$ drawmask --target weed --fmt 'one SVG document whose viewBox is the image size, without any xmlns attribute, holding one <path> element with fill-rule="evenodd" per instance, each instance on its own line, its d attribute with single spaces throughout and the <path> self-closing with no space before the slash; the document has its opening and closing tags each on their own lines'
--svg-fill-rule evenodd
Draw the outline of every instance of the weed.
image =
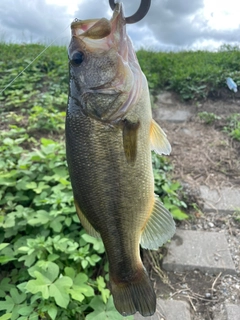
<svg viewBox="0 0 240 320">
<path fill-rule="evenodd" d="M 217 114 L 206 112 L 202 112 L 198 113 L 199 118 L 206 124 L 213 124 L 216 120 L 220 120 L 221 118 L 222 117 L 215 115 Z"/>
<path fill-rule="evenodd" d="M 236 140 L 240 141 L 240 114 L 238 113 L 234 113 L 236 114 L 233 114 L 229 117 L 227 119 L 227 126 L 224 127 L 224 132 L 228 133 L 230 137 L 231 137 Z"/>
<path fill-rule="evenodd" d="M 234 214 L 233 212 L 233 217 L 235 220 L 236 221 L 240 223 L 240 208 L 236 208 Z"/>
</svg>

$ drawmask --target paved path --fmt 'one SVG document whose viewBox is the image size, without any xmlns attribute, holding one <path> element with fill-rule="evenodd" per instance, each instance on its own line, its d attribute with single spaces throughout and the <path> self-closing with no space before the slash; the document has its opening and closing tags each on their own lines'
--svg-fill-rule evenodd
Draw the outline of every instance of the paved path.
<svg viewBox="0 0 240 320">
<path fill-rule="evenodd" d="M 149 317 L 143 317 L 139 314 L 135 315 L 134 320 L 175 320 L 179 319 L 184 320 L 191 320 L 189 304 L 183 301 L 169 300 L 164 300 L 158 299 L 157 302 L 157 310 L 155 314 L 153 316 Z"/>
<path fill-rule="evenodd" d="M 200 231 L 178 230 L 168 246 L 168 253 L 163 262 L 163 268 L 168 271 L 174 271 L 178 272 L 193 271 L 197 269 L 204 273 L 214 274 L 216 275 L 220 273 L 225 274 L 236 274 L 235 266 L 234 266 L 228 246 L 227 240 L 224 234 L 225 233 Z"/>
</svg>

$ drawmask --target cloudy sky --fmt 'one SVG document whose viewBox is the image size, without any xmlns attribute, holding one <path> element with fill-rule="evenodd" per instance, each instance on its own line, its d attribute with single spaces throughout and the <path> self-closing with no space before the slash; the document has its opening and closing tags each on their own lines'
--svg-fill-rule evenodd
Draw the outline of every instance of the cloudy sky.
<svg viewBox="0 0 240 320">
<path fill-rule="evenodd" d="M 139 23 L 132 25 L 128 25 L 128 31 L 136 48 L 142 47 L 159 50 L 206 49 L 214 50 L 222 44 L 238 44 L 240 39 L 240 0 L 152 0 L 151 7 L 146 17 Z M 55 40 L 55 43 L 64 45 L 68 44 L 70 37 L 70 24 L 74 18 L 84 19 L 95 18 L 110 17 L 112 12 L 110 8 L 107 0 L 0 0 L 0 40 L 14 42 L 39 42 L 48 44 Z M 120 0 L 124 3 L 125 15 L 128 16 L 134 13 L 138 7 L 140 0 Z"/>
</svg>

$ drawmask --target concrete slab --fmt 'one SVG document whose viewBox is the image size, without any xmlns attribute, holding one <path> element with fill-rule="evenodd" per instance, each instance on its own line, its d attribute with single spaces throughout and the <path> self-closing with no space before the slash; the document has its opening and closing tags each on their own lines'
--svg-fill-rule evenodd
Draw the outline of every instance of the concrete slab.
<svg viewBox="0 0 240 320">
<path fill-rule="evenodd" d="M 192 114 L 189 110 L 183 110 L 179 109 L 179 110 L 173 107 L 170 108 L 168 107 L 161 106 L 159 109 L 155 110 L 154 111 L 154 117 L 156 120 L 165 121 L 177 123 L 179 123 L 187 121 Z"/>
<path fill-rule="evenodd" d="M 236 274 L 235 267 L 231 257 L 226 238 L 224 233 L 200 231 L 182 230 L 178 230 L 168 246 L 168 252 L 163 261 L 163 266 L 164 270 L 182 272 L 189 270 L 193 270 L 197 269 L 203 272 L 207 272 L 210 274 L 218 274 L 220 271 L 224 274 Z"/>
<path fill-rule="evenodd" d="M 213 319 L 216 320 L 240 320 L 240 305 L 229 304 L 225 304 L 223 307 L 223 309 L 219 312 L 214 313 L 214 315 Z"/>
<path fill-rule="evenodd" d="M 165 104 L 168 105 L 173 105 L 174 107 L 174 103 L 177 103 L 175 102 L 174 101 L 173 96 L 171 92 L 167 92 L 167 91 L 165 92 L 161 92 L 157 97 L 157 101 L 160 106 Z"/>
<path fill-rule="evenodd" d="M 213 320 L 230 320 L 232 319 L 227 319 L 226 310 L 219 312 L 214 312 L 213 315 Z"/>
<path fill-rule="evenodd" d="M 157 302 L 157 310 L 155 314 L 153 316 L 149 317 L 143 317 L 139 314 L 134 315 L 134 320 L 176 320 L 178 319 L 191 320 L 189 304 L 187 302 L 174 300 L 166 300 L 158 299 Z"/>
<path fill-rule="evenodd" d="M 240 305 L 228 304 L 226 304 L 225 309 L 226 307 L 227 319 L 228 320 L 240 320 Z"/>
<path fill-rule="evenodd" d="M 200 186 L 200 194 L 204 201 L 204 210 L 207 211 L 217 210 L 220 212 L 231 212 L 235 211 L 236 208 L 240 208 L 240 189 L 234 188 L 222 188 L 219 190 L 214 189 L 212 190 L 207 187 L 207 186 Z"/>
</svg>

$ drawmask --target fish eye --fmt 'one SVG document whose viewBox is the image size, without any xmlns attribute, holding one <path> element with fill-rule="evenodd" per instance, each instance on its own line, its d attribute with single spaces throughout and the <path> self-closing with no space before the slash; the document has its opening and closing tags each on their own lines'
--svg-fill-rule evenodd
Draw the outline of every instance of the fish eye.
<svg viewBox="0 0 240 320">
<path fill-rule="evenodd" d="M 80 51 L 78 51 L 74 53 L 71 59 L 71 61 L 74 65 L 78 66 L 83 62 L 84 58 L 84 53 Z"/>
</svg>

